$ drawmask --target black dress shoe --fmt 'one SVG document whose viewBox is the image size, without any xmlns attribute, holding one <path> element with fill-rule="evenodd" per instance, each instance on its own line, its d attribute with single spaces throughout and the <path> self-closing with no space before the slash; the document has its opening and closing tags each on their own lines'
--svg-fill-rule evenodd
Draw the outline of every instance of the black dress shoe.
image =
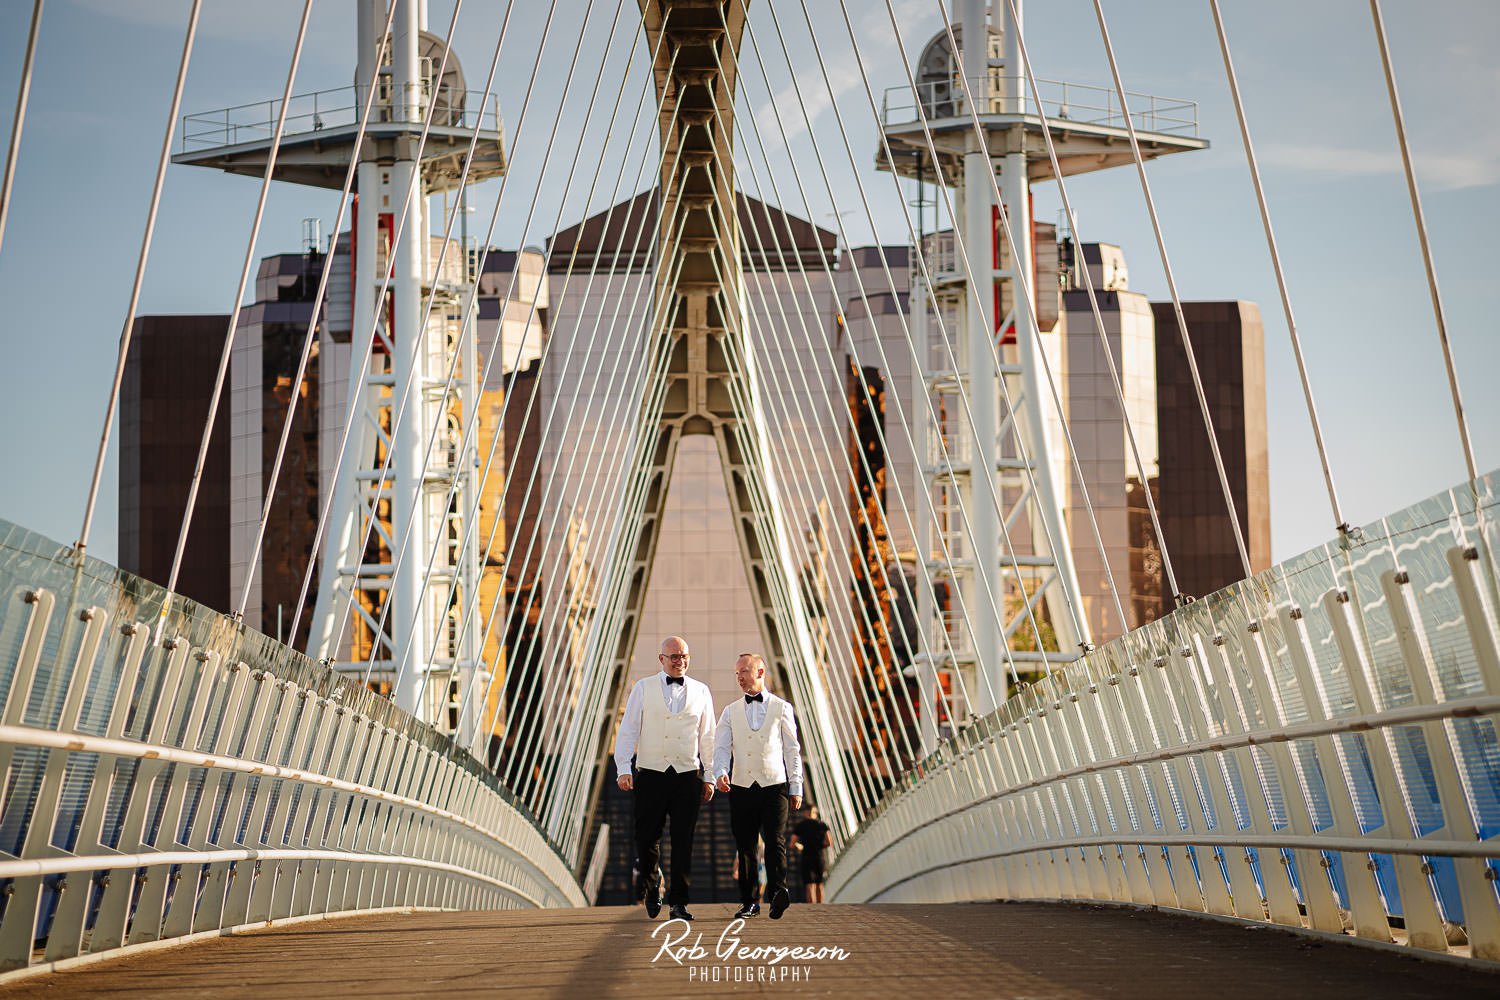
<svg viewBox="0 0 1500 1000">
<path fill-rule="evenodd" d="M 790 898 L 786 888 L 778 888 L 772 895 L 770 907 L 770 918 L 774 920 L 780 919 L 790 904 Z"/>
<path fill-rule="evenodd" d="M 663 900 L 660 887 L 662 879 L 661 870 L 657 869 L 647 880 L 645 898 L 646 911 L 649 919 L 656 919 L 660 912 Z"/>
<path fill-rule="evenodd" d="M 691 922 L 694 918 L 685 905 L 678 904 L 670 907 L 669 914 L 669 918 L 687 921 Z"/>
<path fill-rule="evenodd" d="M 743 904 L 735 913 L 734 917 L 738 919 L 744 919 L 752 917 L 760 913 L 760 907 L 758 903 L 751 902 Z"/>
</svg>

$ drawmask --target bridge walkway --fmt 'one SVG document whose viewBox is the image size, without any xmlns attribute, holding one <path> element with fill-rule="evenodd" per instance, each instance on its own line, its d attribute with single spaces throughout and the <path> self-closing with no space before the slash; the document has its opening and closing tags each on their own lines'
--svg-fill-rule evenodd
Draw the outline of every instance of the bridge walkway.
<svg viewBox="0 0 1500 1000">
<path fill-rule="evenodd" d="M 329 920 L 256 930 L 43 975 L 0 989 L 0 1000 L 142 996 L 171 1000 L 426 996 L 699 997 L 720 995 L 897 996 L 920 1000 L 1011 997 L 1041 1000 L 1080 1000 L 1095 997 L 1233 1000 L 1268 997 L 1371 998 L 1389 996 L 1410 1000 L 1500 997 L 1500 974 L 1287 934 L 1162 913 L 1078 905 L 989 903 L 949 905 L 794 906 L 780 923 L 759 916 L 736 930 L 728 904 L 701 905 L 683 948 L 700 939 L 704 957 L 676 962 L 661 946 L 681 925 L 650 924 L 639 909 L 397 913 Z M 720 937 L 746 948 L 842 949 L 848 957 L 718 958 Z"/>
</svg>

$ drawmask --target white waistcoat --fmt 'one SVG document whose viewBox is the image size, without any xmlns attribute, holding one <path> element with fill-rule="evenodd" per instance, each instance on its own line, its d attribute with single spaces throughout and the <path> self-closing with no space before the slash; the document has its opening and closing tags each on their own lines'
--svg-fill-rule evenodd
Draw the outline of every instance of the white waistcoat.
<svg viewBox="0 0 1500 1000">
<path fill-rule="evenodd" d="M 684 711 L 669 714 L 658 677 L 646 678 L 647 687 L 642 700 L 642 726 L 636 750 L 636 767 L 665 772 L 670 767 L 679 772 L 695 772 L 699 769 L 698 754 L 698 738 L 699 718 L 689 709 L 692 703 L 691 692 L 684 690 Z"/>
<path fill-rule="evenodd" d="M 758 731 L 751 729 L 744 700 L 740 698 L 734 702 L 729 714 L 733 740 L 733 763 L 731 784 L 747 788 L 756 783 L 764 787 L 785 783 L 787 779 L 780 725 L 784 702 L 767 696 L 767 705 L 763 725 Z"/>
</svg>

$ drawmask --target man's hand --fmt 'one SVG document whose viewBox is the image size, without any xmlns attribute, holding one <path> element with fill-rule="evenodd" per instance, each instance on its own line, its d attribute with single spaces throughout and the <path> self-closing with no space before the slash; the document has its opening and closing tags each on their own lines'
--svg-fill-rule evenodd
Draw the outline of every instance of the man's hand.
<svg viewBox="0 0 1500 1000">
<path fill-rule="evenodd" d="M 702 802 L 706 803 L 710 801 L 714 793 L 714 784 L 707 782 L 703 783 Z"/>
<path fill-rule="evenodd" d="M 727 776 L 720 776 L 717 780 L 717 785 L 718 791 L 727 794 L 730 792 L 730 783 Z"/>
<path fill-rule="evenodd" d="M 629 774 L 620 774 L 617 779 L 617 783 L 619 788 L 625 791 L 633 791 L 633 775 Z"/>
<path fill-rule="evenodd" d="M 792 811 L 800 810 L 802 807 L 803 798 L 800 794 L 790 795 L 790 807 Z"/>
</svg>

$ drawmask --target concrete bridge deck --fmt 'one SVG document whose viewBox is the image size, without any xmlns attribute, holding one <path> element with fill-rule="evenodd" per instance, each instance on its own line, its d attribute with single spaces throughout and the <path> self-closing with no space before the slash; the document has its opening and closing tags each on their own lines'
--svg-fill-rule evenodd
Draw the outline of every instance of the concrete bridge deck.
<svg viewBox="0 0 1500 1000">
<path fill-rule="evenodd" d="M 734 994 L 833 996 L 902 996 L 918 1000 L 1007 997 L 1055 1000 L 1095 997 L 1231 1000 L 1274 997 L 1360 998 L 1401 997 L 1407 1000 L 1500 997 L 1500 974 L 1257 928 L 1252 929 L 1170 914 L 1073 905 L 991 903 L 958 905 L 794 906 L 780 923 L 759 916 L 735 930 L 729 905 L 697 905 L 691 933 L 675 946 L 690 947 L 701 934 L 702 957 L 676 961 L 661 948 L 682 926 L 648 923 L 641 909 L 402 913 L 332 920 L 246 932 L 32 978 L 0 990 L 0 998 L 232 998 L 413 997 L 417 996 L 694 997 Z M 721 936 L 746 948 L 842 949 L 847 957 L 717 957 Z"/>
</svg>

